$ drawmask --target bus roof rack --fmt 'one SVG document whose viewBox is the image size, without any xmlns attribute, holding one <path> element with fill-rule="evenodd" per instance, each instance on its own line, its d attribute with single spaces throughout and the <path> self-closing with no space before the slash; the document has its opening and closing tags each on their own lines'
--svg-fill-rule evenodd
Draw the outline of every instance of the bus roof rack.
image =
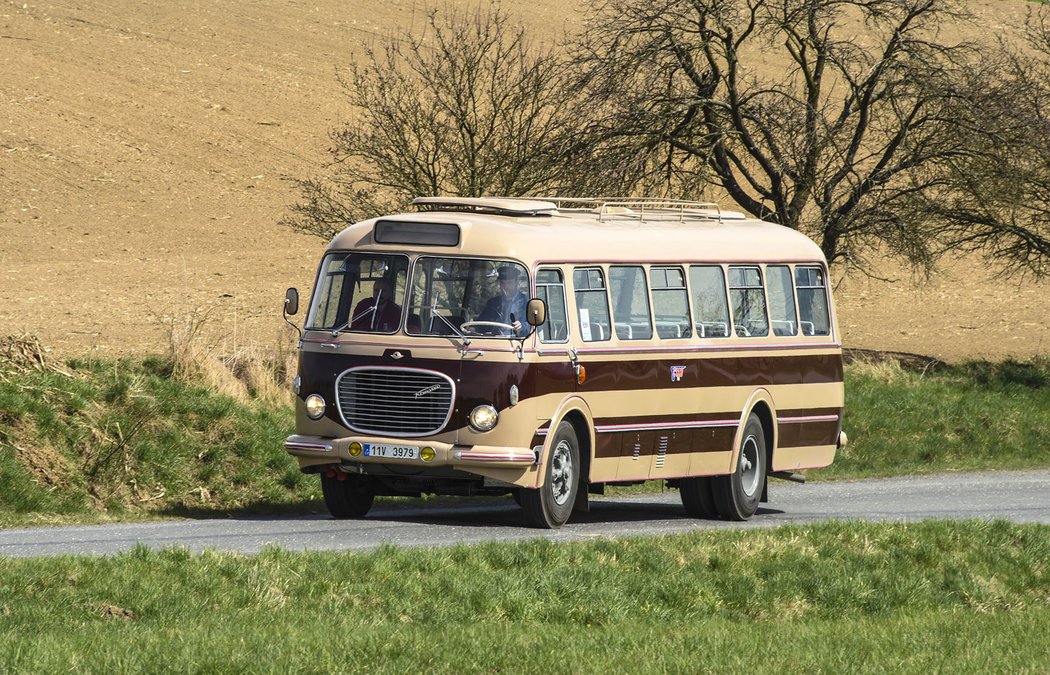
<svg viewBox="0 0 1050 675">
<path fill-rule="evenodd" d="M 502 215 L 521 216 L 528 216 L 553 215 L 557 214 L 557 205 L 550 201 L 519 198 L 495 197 L 417 197 L 411 202 L 421 210 L 444 211 L 448 210 L 493 213 Z"/>
<path fill-rule="evenodd" d="M 581 210 L 596 212 L 600 223 L 606 216 L 631 217 L 644 221 L 647 215 L 677 215 L 680 221 L 685 221 L 686 217 L 717 221 L 747 219 L 742 213 L 722 210 L 717 203 L 665 198 L 614 198 L 600 197 L 564 198 L 547 198 L 562 210 Z"/>
<path fill-rule="evenodd" d="M 720 222 L 727 220 L 745 220 L 744 214 L 732 211 L 723 211 L 717 203 L 663 198 L 553 197 L 537 199 L 506 197 L 460 197 L 438 196 L 414 198 L 412 204 L 424 211 L 461 211 L 513 216 L 555 216 L 562 210 L 595 213 L 601 223 L 608 217 L 633 218 L 644 222 L 648 216 L 677 216 L 677 220 L 695 219 Z"/>
</svg>

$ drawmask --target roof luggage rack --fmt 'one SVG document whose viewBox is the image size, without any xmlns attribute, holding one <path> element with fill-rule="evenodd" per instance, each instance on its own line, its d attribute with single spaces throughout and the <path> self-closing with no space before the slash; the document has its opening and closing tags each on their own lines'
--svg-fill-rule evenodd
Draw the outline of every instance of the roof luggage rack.
<svg viewBox="0 0 1050 675">
<path fill-rule="evenodd" d="M 526 216 L 556 216 L 561 211 L 587 212 L 597 214 L 599 223 L 609 217 L 633 218 L 644 222 L 648 216 L 677 216 L 678 222 L 684 222 L 687 218 L 719 222 L 726 220 L 744 220 L 745 216 L 738 212 L 721 210 L 717 203 L 661 198 L 556 197 L 538 199 L 503 197 L 416 197 L 411 203 L 422 211 L 457 211 L 521 217 Z"/>
<path fill-rule="evenodd" d="M 635 217 L 644 222 L 646 215 L 660 215 L 677 214 L 680 222 L 685 220 L 686 216 L 721 222 L 724 219 L 744 219 L 743 213 L 722 211 L 717 203 L 663 198 L 607 198 L 603 197 L 565 198 L 545 198 L 564 210 L 583 210 L 596 212 L 601 223 L 606 216 Z"/>
</svg>

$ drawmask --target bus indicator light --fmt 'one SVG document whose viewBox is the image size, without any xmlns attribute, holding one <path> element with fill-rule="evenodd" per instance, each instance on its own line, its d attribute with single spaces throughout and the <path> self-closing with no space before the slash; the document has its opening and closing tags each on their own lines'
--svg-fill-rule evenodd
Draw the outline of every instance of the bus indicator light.
<svg viewBox="0 0 1050 675">
<path fill-rule="evenodd" d="M 587 378 L 586 369 L 582 364 L 576 365 L 576 370 L 577 380 L 578 384 L 583 384 Z"/>
</svg>

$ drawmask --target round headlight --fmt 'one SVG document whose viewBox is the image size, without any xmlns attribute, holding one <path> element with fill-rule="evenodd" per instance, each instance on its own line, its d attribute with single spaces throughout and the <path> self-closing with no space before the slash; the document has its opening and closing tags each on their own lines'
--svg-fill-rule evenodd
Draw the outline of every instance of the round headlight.
<svg viewBox="0 0 1050 675">
<path fill-rule="evenodd" d="M 432 447 L 426 446 L 421 449 L 420 454 L 421 459 L 428 462 L 432 461 L 435 457 L 435 451 Z"/>
<path fill-rule="evenodd" d="M 498 413 L 494 407 L 488 404 L 484 404 L 476 407 L 469 415 L 469 423 L 475 429 L 483 432 L 488 431 L 495 427 L 498 421 Z"/>
<path fill-rule="evenodd" d="M 350 455 L 355 457 L 360 456 L 363 450 L 363 446 L 360 442 L 354 441 L 349 446 L 349 451 Z"/>
<path fill-rule="evenodd" d="M 315 420 L 319 419 L 325 414 L 326 404 L 323 398 L 317 394 L 310 394 L 305 400 L 306 413 L 308 417 Z"/>
</svg>

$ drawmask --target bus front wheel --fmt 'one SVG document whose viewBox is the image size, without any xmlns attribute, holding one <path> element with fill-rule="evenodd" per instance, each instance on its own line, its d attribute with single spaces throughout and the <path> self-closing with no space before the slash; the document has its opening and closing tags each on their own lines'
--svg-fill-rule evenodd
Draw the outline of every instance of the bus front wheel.
<svg viewBox="0 0 1050 675">
<path fill-rule="evenodd" d="M 559 527 L 567 521 L 573 509 L 579 482 L 580 470 L 579 445 L 575 430 L 570 422 L 562 421 L 556 429 L 546 467 L 544 485 L 538 489 L 521 489 L 519 493 L 520 501 L 527 523 L 534 527 L 551 529 Z"/>
<path fill-rule="evenodd" d="M 761 498 L 766 477 L 768 452 L 764 431 L 759 417 L 752 412 L 746 422 L 734 471 L 728 475 L 711 478 L 714 505 L 721 516 L 727 520 L 740 521 L 747 520 L 757 511 Z"/>
<path fill-rule="evenodd" d="M 320 474 L 323 494 L 326 505 L 331 515 L 336 519 L 359 518 L 365 516 L 372 506 L 374 499 L 374 490 L 369 478 L 333 471 L 331 476 L 324 472 Z"/>
</svg>

